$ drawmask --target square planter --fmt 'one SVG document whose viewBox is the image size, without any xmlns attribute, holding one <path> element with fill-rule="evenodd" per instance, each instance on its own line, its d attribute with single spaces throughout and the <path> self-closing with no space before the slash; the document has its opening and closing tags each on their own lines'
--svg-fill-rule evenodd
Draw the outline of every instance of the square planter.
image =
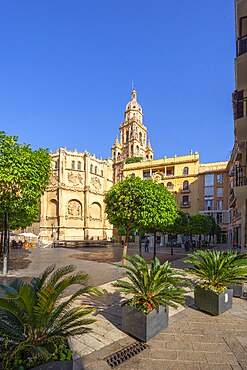
<svg viewBox="0 0 247 370">
<path fill-rule="evenodd" d="M 129 305 L 122 306 L 122 327 L 123 331 L 140 340 L 141 341 L 146 342 L 148 341 L 168 326 L 168 307 L 160 306 L 159 308 L 152 311 L 147 315 L 143 313 L 139 310 Z"/>
<path fill-rule="evenodd" d="M 194 292 L 195 304 L 197 308 L 201 310 L 209 313 L 213 315 L 218 315 L 226 311 L 232 307 L 232 303 L 233 291 L 232 289 L 228 289 L 226 290 L 222 293 L 218 294 L 212 291 L 208 290 L 198 287 L 196 287 Z"/>
<path fill-rule="evenodd" d="M 230 287 L 228 288 L 233 289 L 233 297 L 237 297 L 238 298 L 243 297 L 244 293 L 244 284 L 232 284 L 228 286 Z"/>
</svg>

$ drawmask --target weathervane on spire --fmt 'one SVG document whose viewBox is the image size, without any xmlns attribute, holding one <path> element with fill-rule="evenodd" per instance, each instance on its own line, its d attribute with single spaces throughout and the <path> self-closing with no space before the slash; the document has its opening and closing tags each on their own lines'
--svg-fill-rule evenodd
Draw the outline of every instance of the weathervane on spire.
<svg viewBox="0 0 247 370">
<path fill-rule="evenodd" d="M 132 81 L 132 90 L 135 90 L 134 81 Z"/>
</svg>

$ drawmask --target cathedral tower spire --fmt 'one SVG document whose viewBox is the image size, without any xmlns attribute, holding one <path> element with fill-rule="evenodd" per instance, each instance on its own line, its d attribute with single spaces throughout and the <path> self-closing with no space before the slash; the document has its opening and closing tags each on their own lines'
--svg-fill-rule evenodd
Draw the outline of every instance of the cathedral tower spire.
<svg viewBox="0 0 247 370">
<path fill-rule="evenodd" d="M 150 147 L 147 146 L 147 127 L 143 123 L 143 116 L 142 109 L 141 105 L 137 102 L 137 91 L 133 86 L 131 94 L 131 100 L 127 103 L 124 115 L 124 122 L 120 124 L 120 141 L 115 141 L 115 142 L 112 148 L 112 157 L 114 165 L 115 171 L 115 182 L 121 181 L 122 177 L 122 169 L 123 163 L 126 158 L 135 157 L 142 157 L 144 160 L 149 159 L 153 159 L 153 152 L 150 143 Z"/>
</svg>

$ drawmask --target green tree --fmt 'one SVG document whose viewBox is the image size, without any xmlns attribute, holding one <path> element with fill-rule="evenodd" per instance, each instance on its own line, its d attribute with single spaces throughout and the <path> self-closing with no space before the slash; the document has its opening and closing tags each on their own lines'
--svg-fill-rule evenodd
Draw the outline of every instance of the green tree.
<svg viewBox="0 0 247 370">
<path fill-rule="evenodd" d="M 125 258 L 127 254 L 128 242 L 130 233 L 134 231 L 153 232 L 161 231 L 173 223 L 177 216 L 177 204 L 173 195 L 166 190 L 162 185 L 153 183 L 151 179 L 143 180 L 138 177 L 127 177 L 125 180 L 117 184 L 110 189 L 106 195 L 105 199 L 106 207 L 106 212 L 108 216 L 109 222 L 113 224 L 118 230 L 124 230 L 125 234 L 125 239 L 123 251 L 123 265 L 127 264 Z"/>
<path fill-rule="evenodd" d="M 7 136 L 4 132 L 0 132 L 0 217 L 3 221 L 3 231 L 1 241 L 1 250 L 4 250 L 4 254 L 3 273 L 7 274 L 7 265 L 9 246 L 9 242 L 7 230 L 10 226 L 11 229 L 22 228 L 32 224 L 38 218 L 40 204 L 39 206 L 40 197 L 44 192 L 48 184 L 51 170 L 51 160 L 47 149 L 32 150 L 30 146 L 26 144 L 19 144 L 16 136 Z"/>
<path fill-rule="evenodd" d="M 201 240 L 201 235 L 209 235 L 210 231 L 212 227 L 212 220 L 210 216 L 203 215 L 201 214 L 196 214 L 198 215 L 194 215 L 190 216 L 189 221 L 189 229 L 191 234 L 194 235 L 199 235 L 199 240 Z"/>
<path fill-rule="evenodd" d="M 48 184 L 51 170 L 51 160 L 47 149 L 32 150 L 30 146 L 26 144 L 19 144 L 16 136 L 7 136 L 4 132 L 0 132 L 0 214 L 2 215 L 8 212 L 9 216 L 9 223 L 11 228 L 26 227 L 36 220 L 39 213 L 39 201 L 40 197 L 44 192 Z"/>
<path fill-rule="evenodd" d="M 188 234 L 189 232 L 189 223 L 188 216 L 183 212 L 179 210 L 178 212 L 178 216 L 175 221 L 167 230 L 168 233 L 171 234 L 179 235 Z M 171 243 L 171 255 L 173 255 L 173 243 Z"/>
<path fill-rule="evenodd" d="M 161 184 L 155 183 L 150 179 L 146 179 L 148 180 L 143 180 L 142 205 L 140 222 L 139 222 L 141 229 L 154 234 L 154 244 L 153 259 L 156 255 L 156 238 L 157 232 L 166 232 L 173 225 L 176 220 L 178 216 L 178 207 L 174 195 L 170 192 L 163 186 Z"/>
<path fill-rule="evenodd" d="M 189 230 L 189 222 L 188 217 L 184 212 L 180 211 L 178 211 L 178 216 L 173 224 L 169 227 L 167 231 L 172 234 L 178 234 L 182 235 L 183 234 L 187 234 Z"/>
</svg>

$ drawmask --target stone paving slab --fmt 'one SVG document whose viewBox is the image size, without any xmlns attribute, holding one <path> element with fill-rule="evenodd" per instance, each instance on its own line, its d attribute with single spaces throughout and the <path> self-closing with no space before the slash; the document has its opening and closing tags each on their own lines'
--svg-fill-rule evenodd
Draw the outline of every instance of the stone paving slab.
<svg viewBox="0 0 247 370">
<path fill-rule="evenodd" d="M 241 309 L 245 311 L 247 304 L 247 299 L 233 299 L 233 309 L 226 312 L 218 316 L 211 316 L 205 313 L 199 311 L 193 306 L 173 314 L 170 318 L 169 327 L 148 342 L 148 348 L 117 367 L 117 369 L 134 370 L 157 370 L 183 370 L 247 370 L 247 315 L 243 319 Z M 114 353 L 135 342 L 135 339 L 126 335 L 122 339 L 77 360 L 74 370 L 96 370 L 98 369 L 105 370 L 111 369 L 104 359 Z"/>
<path fill-rule="evenodd" d="M 97 351 L 119 340 L 130 337 L 121 330 L 121 303 L 124 298 L 124 296 L 116 292 L 116 288 L 113 287 L 111 282 L 103 285 L 102 284 L 99 288 L 106 293 L 104 298 L 90 298 L 90 301 L 97 310 L 97 314 L 93 317 L 98 320 L 89 327 L 93 330 L 88 333 L 76 336 L 70 339 L 70 345 L 73 350 L 74 355 L 74 359 L 78 359 L 95 351 Z M 183 306 L 179 305 L 178 309 L 169 308 L 169 316 L 171 317 L 177 313 L 184 310 Z M 193 301 L 193 292 L 188 291 L 187 298 L 187 304 L 191 304 Z M 76 303 L 80 304 L 80 299 Z"/>
</svg>

